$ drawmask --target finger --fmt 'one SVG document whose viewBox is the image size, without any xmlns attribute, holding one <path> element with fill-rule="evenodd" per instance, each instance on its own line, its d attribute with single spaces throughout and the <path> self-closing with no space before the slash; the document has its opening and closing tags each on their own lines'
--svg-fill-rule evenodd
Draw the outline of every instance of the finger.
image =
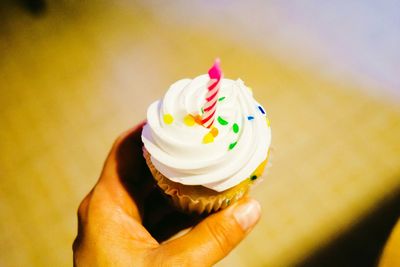
<svg viewBox="0 0 400 267">
<path fill-rule="evenodd" d="M 90 200 L 92 192 L 91 190 L 88 195 L 84 198 L 80 204 L 77 212 L 78 222 L 78 231 L 77 236 L 74 241 L 73 244 L 73 250 L 76 251 L 81 242 L 83 237 L 84 227 L 87 221 L 87 215 L 88 207 Z"/>
<path fill-rule="evenodd" d="M 101 198 L 106 193 L 114 203 L 121 207 L 132 217 L 143 224 L 156 240 L 163 241 L 182 229 L 192 226 L 198 219 L 178 212 L 173 208 L 157 187 L 156 183 L 152 176 L 142 155 L 142 148 L 141 133 L 144 122 L 122 134 L 115 142 L 104 165 L 103 171 L 94 192 L 95 198 L 97 192 L 101 191 Z"/>
<path fill-rule="evenodd" d="M 143 126 L 143 122 L 137 126 L 127 131 L 118 137 L 113 146 L 104 164 L 103 170 L 101 174 L 98 182 L 93 192 L 93 197 L 95 200 L 97 195 L 103 199 L 107 197 L 109 201 L 124 209 L 129 215 L 140 221 L 140 213 L 138 207 L 134 201 L 135 194 L 131 191 L 138 186 L 134 185 L 134 181 L 141 181 L 146 174 L 147 169 L 142 154 L 141 130 Z M 145 191 L 145 189 L 141 187 L 141 192 Z"/>
<path fill-rule="evenodd" d="M 103 170 L 99 180 L 100 181 L 111 179 L 112 180 L 117 176 L 130 176 L 137 171 L 140 171 L 139 164 L 145 160 L 140 160 L 143 158 L 142 153 L 142 147 L 141 134 L 143 126 L 145 122 L 141 122 L 136 126 L 128 130 L 120 135 L 115 141 L 104 164 Z"/>
<path fill-rule="evenodd" d="M 212 215 L 208 217 L 196 226 L 187 234 L 177 239 L 163 245 L 163 249 L 176 256 L 191 260 L 193 259 L 193 263 L 201 258 L 201 263 L 207 266 L 214 264 L 226 256 L 240 242 L 259 220 L 261 213 L 260 205 L 255 199 L 245 199 L 229 208 Z"/>
</svg>

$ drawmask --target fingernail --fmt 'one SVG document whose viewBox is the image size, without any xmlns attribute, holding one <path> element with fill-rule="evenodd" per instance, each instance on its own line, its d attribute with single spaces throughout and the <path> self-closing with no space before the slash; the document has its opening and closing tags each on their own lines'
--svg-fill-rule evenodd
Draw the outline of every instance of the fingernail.
<svg viewBox="0 0 400 267">
<path fill-rule="evenodd" d="M 259 203 L 256 200 L 252 199 L 247 202 L 236 207 L 233 213 L 234 216 L 236 220 L 244 231 L 246 231 L 256 224 L 256 223 L 260 217 L 261 212 L 261 208 Z"/>
</svg>

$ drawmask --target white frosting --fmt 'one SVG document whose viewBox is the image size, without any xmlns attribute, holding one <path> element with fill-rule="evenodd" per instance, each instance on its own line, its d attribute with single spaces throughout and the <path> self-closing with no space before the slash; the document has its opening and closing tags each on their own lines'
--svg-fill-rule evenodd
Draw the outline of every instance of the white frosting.
<svg viewBox="0 0 400 267">
<path fill-rule="evenodd" d="M 151 155 L 152 162 L 158 171 L 171 180 L 186 185 L 201 185 L 219 192 L 232 187 L 249 177 L 258 166 L 266 159 L 271 141 L 271 131 L 266 121 L 266 115 L 261 112 L 259 105 L 254 99 L 251 92 L 240 79 L 236 81 L 228 79 L 222 79 L 218 98 L 225 97 L 222 101 L 218 101 L 214 125 L 219 131 L 213 142 L 205 144 L 202 138 L 211 130 L 197 124 L 191 127 L 184 124 L 184 117 L 189 114 L 199 114 L 204 103 L 207 90 L 208 75 L 202 75 L 192 79 L 182 79 L 170 86 L 163 99 L 155 102 L 150 105 L 147 112 L 147 124 L 143 127 L 142 138 L 145 147 Z M 165 114 L 171 114 L 174 120 L 171 124 L 166 124 L 163 119 Z M 222 125 L 217 121 L 218 115 L 227 121 L 228 125 Z M 235 122 L 239 127 L 239 133 L 234 133 L 232 127 Z M 238 142 L 233 149 L 229 149 L 229 145 Z M 248 117 L 253 115 L 254 119 L 249 121 Z"/>
</svg>

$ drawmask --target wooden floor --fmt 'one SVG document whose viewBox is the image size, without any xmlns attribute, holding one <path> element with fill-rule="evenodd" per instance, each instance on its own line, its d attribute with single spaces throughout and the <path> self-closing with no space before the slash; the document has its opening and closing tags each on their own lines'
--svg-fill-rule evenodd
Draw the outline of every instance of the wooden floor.
<svg viewBox="0 0 400 267">
<path fill-rule="evenodd" d="M 299 262 L 363 218 L 389 196 L 400 189 L 400 107 L 386 101 L 369 96 L 360 89 L 340 81 L 334 82 L 323 79 L 316 70 L 298 68 L 298 62 L 284 62 L 260 49 L 236 44 L 219 35 L 200 29 L 163 22 L 139 5 L 127 4 L 102 5 L 94 1 L 60 1 L 49 5 L 42 10 L 30 12 L 14 4 L 2 4 L 0 11 L 0 245 L 0 266 L 71 266 L 72 252 L 71 246 L 76 232 L 76 210 L 80 201 L 95 183 L 106 155 L 115 137 L 144 118 L 147 106 L 162 95 L 172 82 L 182 77 L 193 77 L 205 72 L 216 55 L 221 57 L 226 77 L 234 79 L 240 77 L 252 88 L 258 100 L 266 107 L 270 117 L 273 134 L 272 164 L 263 183 L 252 194 L 262 202 L 263 217 L 258 227 L 230 256 L 221 262 L 218 266 L 288 266 Z"/>
</svg>

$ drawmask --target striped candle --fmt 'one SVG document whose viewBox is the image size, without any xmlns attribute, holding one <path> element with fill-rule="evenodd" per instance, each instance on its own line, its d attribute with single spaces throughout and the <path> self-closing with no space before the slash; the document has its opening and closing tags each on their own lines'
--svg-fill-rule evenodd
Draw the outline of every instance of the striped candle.
<svg viewBox="0 0 400 267">
<path fill-rule="evenodd" d="M 220 61 L 217 57 L 212 67 L 210 68 L 208 72 L 210 79 L 207 85 L 208 91 L 206 95 L 206 102 L 203 107 L 202 123 L 204 127 L 209 128 L 212 126 L 215 119 L 216 108 L 218 100 L 218 94 L 222 77 L 222 72 L 220 66 Z"/>
</svg>

